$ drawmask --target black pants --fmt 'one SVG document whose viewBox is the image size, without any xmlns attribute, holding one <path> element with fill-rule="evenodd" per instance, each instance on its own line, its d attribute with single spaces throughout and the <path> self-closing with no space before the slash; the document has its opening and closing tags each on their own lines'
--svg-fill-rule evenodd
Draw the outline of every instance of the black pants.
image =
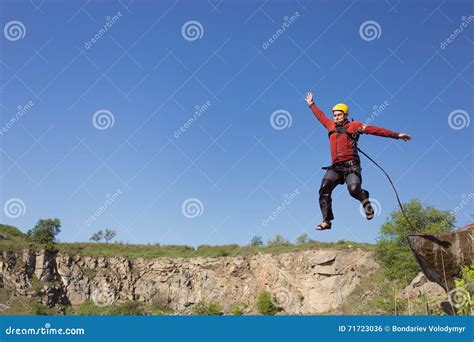
<svg viewBox="0 0 474 342">
<path fill-rule="evenodd" d="M 369 198 L 369 193 L 361 187 L 362 179 L 361 170 L 359 166 L 343 169 L 328 169 L 322 180 L 319 192 L 319 202 L 322 215 L 324 221 L 330 221 L 334 219 L 332 208 L 332 200 L 331 196 L 332 192 L 337 185 L 345 182 L 350 195 L 361 202 Z"/>
</svg>

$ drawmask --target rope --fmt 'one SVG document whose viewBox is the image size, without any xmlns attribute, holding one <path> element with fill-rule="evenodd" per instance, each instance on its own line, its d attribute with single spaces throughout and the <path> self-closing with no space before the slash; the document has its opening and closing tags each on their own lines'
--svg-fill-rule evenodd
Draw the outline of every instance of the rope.
<svg viewBox="0 0 474 342">
<path fill-rule="evenodd" d="M 377 166 L 385 175 L 389 181 L 394 191 L 399 205 L 402 213 L 408 223 L 415 232 L 416 230 L 415 228 L 408 218 L 404 211 L 403 206 L 399 198 L 398 193 L 390 177 L 386 171 L 374 160 L 359 148 L 357 146 L 357 150 L 361 153 Z M 447 291 L 449 297 L 448 287 L 445 270 L 444 260 L 443 256 L 444 248 L 442 245 L 441 256 L 441 258 L 443 270 L 443 274 L 445 282 L 446 290 Z M 453 311 L 454 315 L 458 314 L 453 306 L 452 301 L 450 296 L 449 298 L 449 302 Z M 419 267 L 423 270 L 421 266 Z"/>
<path fill-rule="evenodd" d="M 387 172 L 374 160 L 368 155 L 364 152 L 358 147 L 357 146 L 357 150 L 370 160 L 373 163 L 383 172 L 389 181 L 394 191 L 400 208 L 403 215 L 408 223 L 415 232 L 417 231 L 417 230 L 410 221 L 407 216 L 405 212 L 402 204 L 399 197 L 398 193 L 394 184 Z"/>
</svg>

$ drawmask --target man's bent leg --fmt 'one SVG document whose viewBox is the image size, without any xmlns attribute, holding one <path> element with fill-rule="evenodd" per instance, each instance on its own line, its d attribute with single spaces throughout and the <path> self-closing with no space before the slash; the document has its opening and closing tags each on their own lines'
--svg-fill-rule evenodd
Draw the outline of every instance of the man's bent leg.
<svg viewBox="0 0 474 342">
<path fill-rule="evenodd" d="M 364 209 L 366 216 L 368 220 L 372 219 L 374 216 L 374 211 L 371 205 L 369 198 L 369 192 L 361 188 L 362 179 L 360 175 L 355 173 L 349 173 L 346 177 L 346 182 L 348 190 L 351 196 L 355 198 L 360 201 Z"/>
<path fill-rule="evenodd" d="M 346 177 L 346 182 L 348 190 L 351 196 L 357 199 L 362 202 L 367 199 L 368 199 L 369 195 L 369 193 L 361 187 L 362 181 L 362 177 L 355 173 L 349 173 Z"/>
</svg>

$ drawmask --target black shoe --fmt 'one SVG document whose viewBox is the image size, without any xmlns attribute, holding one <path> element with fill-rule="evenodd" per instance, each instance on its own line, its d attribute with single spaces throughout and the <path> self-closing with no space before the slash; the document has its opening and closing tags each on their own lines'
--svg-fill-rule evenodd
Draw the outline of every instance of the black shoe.
<svg viewBox="0 0 474 342">
<path fill-rule="evenodd" d="M 316 227 L 317 232 L 318 231 L 331 229 L 332 224 L 331 223 L 330 221 L 324 221 Z"/>
<path fill-rule="evenodd" d="M 375 214 L 374 210 L 368 197 L 367 199 L 363 200 L 362 203 L 367 220 L 370 220 L 374 218 Z"/>
</svg>

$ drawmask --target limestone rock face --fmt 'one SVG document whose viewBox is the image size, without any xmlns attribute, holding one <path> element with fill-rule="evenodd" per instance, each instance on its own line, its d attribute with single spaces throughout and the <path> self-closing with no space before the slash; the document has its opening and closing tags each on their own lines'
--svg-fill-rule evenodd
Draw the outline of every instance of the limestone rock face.
<svg viewBox="0 0 474 342">
<path fill-rule="evenodd" d="M 454 288 L 454 278 L 458 275 L 462 265 L 466 263 L 470 263 L 474 262 L 474 223 L 467 226 L 452 233 L 434 234 L 418 234 L 409 236 L 408 238 L 411 248 L 422 271 L 430 281 L 435 282 L 445 289 L 447 293 Z"/>
<path fill-rule="evenodd" d="M 441 286 L 434 282 L 429 281 L 421 271 L 403 291 L 402 290 L 401 296 L 410 299 L 418 297 L 423 294 L 427 294 L 434 297 L 440 297 L 447 298 L 445 290 Z"/>
<path fill-rule="evenodd" d="M 409 307 L 407 311 L 413 310 L 416 312 L 422 312 L 425 314 L 433 314 L 433 309 L 436 312 L 441 312 L 443 311 L 448 314 L 453 314 L 453 310 L 449 301 L 449 297 L 445 290 L 437 283 L 429 281 L 421 271 L 400 294 L 401 298 L 406 299 Z"/>
<path fill-rule="evenodd" d="M 258 294 L 264 291 L 272 292 L 285 312 L 291 314 L 305 314 L 327 312 L 336 309 L 353 290 L 360 281 L 378 268 L 370 253 L 359 250 L 346 251 L 332 250 L 310 250 L 280 254 L 262 254 L 246 256 L 178 258 L 146 258 L 130 259 L 122 256 L 106 257 L 101 256 L 93 257 L 25 250 L 20 252 L 6 252 L 0 255 L 0 286 L 12 289 L 22 295 L 33 295 L 30 290 L 34 277 L 48 285 L 39 292 L 45 305 L 66 304 L 78 305 L 88 299 L 99 305 L 109 305 L 132 300 L 185 312 L 193 305 L 201 301 L 216 302 L 228 313 L 233 303 L 246 304 L 253 310 Z"/>
</svg>

